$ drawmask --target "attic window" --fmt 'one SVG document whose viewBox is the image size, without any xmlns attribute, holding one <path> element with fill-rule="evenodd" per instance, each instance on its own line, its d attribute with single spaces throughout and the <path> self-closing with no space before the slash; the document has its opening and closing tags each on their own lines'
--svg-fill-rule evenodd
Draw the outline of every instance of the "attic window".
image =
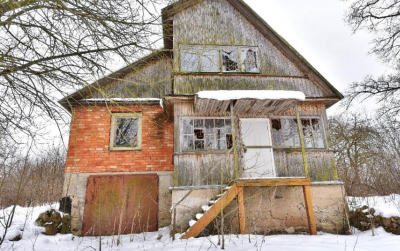
<svg viewBox="0 0 400 251">
<path fill-rule="evenodd" d="M 233 72 L 248 72 L 259 73 L 259 65 L 258 48 L 256 47 L 221 46 L 188 45 L 187 45 L 180 45 L 180 68 L 182 72 L 222 72 L 226 73 Z"/>
<path fill-rule="evenodd" d="M 110 150 L 136 150 L 141 148 L 141 121 L 142 119 L 141 114 L 135 113 L 116 113 L 112 115 L 112 119 L 110 141 Z"/>
<path fill-rule="evenodd" d="M 231 123 L 230 119 L 220 118 L 184 118 L 181 122 L 181 148 L 183 151 L 200 150 L 217 150 L 230 149 L 232 145 Z"/>
<path fill-rule="evenodd" d="M 280 147 L 300 147 L 300 141 L 298 133 L 297 121 L 294 117 L 292 118 L 277 118 L 271 120 L 274 145 Z M 317 118 L 301 118 L 301 124 L 303 132 L 304 137 L 305 147 L 310 148 L 325 148 L 325 143 L 323 129 L 321 119 Z"/>
</svg>

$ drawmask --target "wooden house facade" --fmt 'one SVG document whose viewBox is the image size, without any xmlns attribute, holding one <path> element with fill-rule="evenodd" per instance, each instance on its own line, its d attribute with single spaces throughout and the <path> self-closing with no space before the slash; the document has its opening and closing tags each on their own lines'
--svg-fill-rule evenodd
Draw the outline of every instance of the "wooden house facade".
<svg viewBox="0 0 400 251">
<path fill-rule="evenodd" d="M 346 228 L 343 184 L 338 181 L 325 110 L 344 97 L 261 18 L 241 0 L 184 0 L 163 8 L 164 48 L 122 69 L 63 99 L 59 102 L 72 113 L 71 130 L 66 167 L 64 194 L 72 199 L 72 223 L 75 234 L 90 235 L 154 231 L 159 227 L 173 225 L 174 231 L 185 231 L 191 226 L 194 235 L 216 219 L 210 212 L 228 212 L 226 229 L 231 232 L 264 233 L 277 232 L 306 231 L 312 223 L 316 229 L 333 232 L 341 232 Z M 208 213 L 198 214 L 218 193 L 221 197 L 208 206 Z M 197 215 L 197 223 L 188 222 Z"/>
</svg>

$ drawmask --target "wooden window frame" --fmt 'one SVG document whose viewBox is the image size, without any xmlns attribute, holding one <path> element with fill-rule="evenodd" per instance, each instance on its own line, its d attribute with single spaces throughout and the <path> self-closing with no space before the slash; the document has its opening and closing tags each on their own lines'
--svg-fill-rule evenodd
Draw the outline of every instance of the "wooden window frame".
<svg viewBox="0 0 400 251">
<path fill-rule="evenodd" d="M 322 137 L 324 146 L 322 147 L 316 147 L 314 134 L 314 130 L 312 127 L 312 131 L 313 137 L 312 135 L 313 141 L 313 146 L 311 147 L 304 147 L 307 149 L 319 149 L 323 150 L 328 148 L 327 143 L 328 145 L 326 130 L 325 131 L 325 126 L 323 122 L 323 118 L 320 116 L 300 116 L 300 120 L 307 119 L 309 120 L 314 119 L 318 119 L 320 123 L 321 128 L 321 132 L 316 132 L 322 134 Z M 299 148 L 301 147 L 300 143 L 298 146 L 280 146 L 276 145 L 276 141 L 275 143 L 272 121 L 272 120 L 277 119 L 292 119 L 296 121 L 297 124 L 296 116 L 274 116 L 270 118 L 270 125 L 271 131 L 272 143 L 274 148 Z M 298 134 L 298 130 L 296 126 L 297 135 Z M 307 137 L 303 135 L 305 139 Z M 304 129 L 302 124 L 302 129 Z M 299 139 L 300 141 L 300 136 Z"/>
<path fill-rule="evenodd" d="M 199 150 L 194 149 L 190 149 L 184 150 L 183 144 L 185 135 L 193 135 L 193 143 L 194 145 L 195 135 L 195 127 L 193 124 L 193 133 L 191 134 L 184 133 L 183 122 L 183 120 L 188 119 L 194 120 L 199 119 L 205 120 L 206 119 L 214 119 L 212 120 L 221 119 L 231 121 L 231 117 L 214 117 L 216 116 L 210 117 L 200 117 L 184 116 L 179 118 L 179 129 L 180 127 L 179 134 L 179 152 L 182 153 L 206 153 L 210 152 L 215 153 L 224 153 L 231 150 L 229 148 L 221 149 L 197 149 Z M 231 134 L 232 136 L 232 126 L 231 129 L 231 133 L 224 133 L 227 134 Z M 227 148 L 228 145 L 227 142 L 225 142 Z M 214 139 L 215 141 L 218 139 Z M 205 127 L 204 125 L 203 128 Z M 195 144 L 194 146 L 195 149 Z"/>
<path fill-rule="evenodd" d="M 118 151 L 137 150 L 141 150 L 142 148 L 142 113 L 112 113 L 111 119 L 110 136 L 110 150 L 113 151 Z M 116 118 L 120 118 L 118 117 L 137 117 L 138 119 L 138 123 L 137 142 L 137 146 L 135 147 L 128 147 L 114 146 L 115 136 L 116 138 L 116 131 L 117 129 L 115 125 L 116 125 Z"/>
<path fill-rule="evenodd" d="M 182 73 L 198 73 L 221 74 L 260 74 L 261 70 L 260 63 L 260 51 L 258 46 L 233 45 L 209 45 L 189 44 L 185 45 L 183 44 L 179 44 L 179 51 L 178 55 L 179 71 Z M 181 53 L 191 47 L 195 47 L 202 48 L 202 50 L 199 49 L 198 51 L 202 51 L 217 50 L 218 56 L 218 65 L 219 71 L 208 72 L 202 70 L 202 64 L 201 55 L 197 55 L 197 59 L 198 71 L 182 71 L 182 57 Z M 225 48 L 236 48 L 238 56 L 239 71 L 223 71 L 223 63 L 221 59 L 221 51 Z M 256 62 L 258 70 L 257 72 L 245 71 L 244 72 L 244 68 L 241 56 L 241 50 L 244 48 L 253 48 L 256 53 Z M 195 54 L 197 50 L 193 50 Z"/>
</svg>

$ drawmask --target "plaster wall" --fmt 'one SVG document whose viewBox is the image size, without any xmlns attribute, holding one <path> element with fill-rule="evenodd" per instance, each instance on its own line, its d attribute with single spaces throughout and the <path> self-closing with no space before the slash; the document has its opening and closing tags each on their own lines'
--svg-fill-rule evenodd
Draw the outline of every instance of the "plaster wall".
<svg viewBox="0 0 400 251">
<path fill-rule="evenodd" d="M 285 187 L 245 187 L 244 192 L 246 219 L 246 233 L 270 234 L 277 233 L 285 233 L 308 232 L 308 224 L 302 187 Z M 343 184 L 337 183 L 330 184 L 322 182 L 311 186 L 313 207 L 317 223 L 317 230 L 332 233 L 341 233 L 345 232 L 347 228 L 345 194 Z M 201 206 L 208 204 L 207 196 L 210 200 L 219 190 L 203 189 L 199 189 L 193 191 L 186 199 L 181 202 L 182 206 L 177 206 L 177 212 L 176 229 L 179 231 L 185 231 L 188 227 L 189 220 L 194 219 L 195 215 L 201 212 Z M 237 201 L 233 200 L 224 210 L 226 226 L 226 231 L 230 233 L 239 233 Z M 172 204 L 174 205 L 188 190 L 172 190 Z"/>
</svg>

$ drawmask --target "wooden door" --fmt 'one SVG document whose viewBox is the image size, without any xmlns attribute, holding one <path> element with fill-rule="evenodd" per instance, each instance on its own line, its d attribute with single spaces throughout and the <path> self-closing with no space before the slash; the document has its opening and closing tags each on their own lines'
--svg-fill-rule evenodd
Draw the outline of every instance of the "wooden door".
<svg viewBox="0 0 400 251">
<path fill-rule="evenodd" d="M 82 235 L 87 236 L 110 235 L 136 233 L 151 231 L 157 231 L 158 227 L 158 176 L 155 174 L 142 174 L 140 175 L 92 175 L 88 177 L 82 231 Z"/>
<path fill-rule="evenodd" d="M 270 125 L 269 119 L 263 118 L 241 118 L 240 121 L 242 142 L 247 148 L 244 149 L 244 168 L 243 177 L 276 177 L 275 168 L 273 154 Z"/>
</svg>

